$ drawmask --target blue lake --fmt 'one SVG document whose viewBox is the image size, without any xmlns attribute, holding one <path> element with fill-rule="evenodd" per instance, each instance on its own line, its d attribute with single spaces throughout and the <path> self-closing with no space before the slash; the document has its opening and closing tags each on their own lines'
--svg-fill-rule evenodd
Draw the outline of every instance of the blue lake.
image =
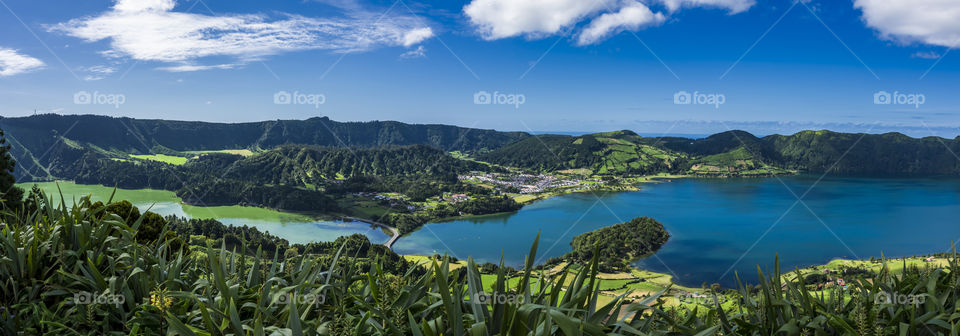
<svg viewBox="0 0 960 336">
<path fill-rule="evenodd" d="M 782 270 L 825 263 L 834 258 L 858 258 L 906 256 L 947 251 L 960 236 L 960 179 L 906 179 L 827 177 L 817 183 L 818 176 L 801 175 L 781 178 L 741 179 L 679 179 L 664 183 L 643 185 L 643 190 L 636 192 L 593 194 L 583 193 L 551 198 L 528 206 L 516 213 L 485 216 L 426 225 L 418 231 L 399 240 L 393 247 L 400 254 L 448 253 L 463 260 L 470 254 L 479 262 L 498 262 L 501 256 L 508 265 L 521 265 L 537 232 L 541 233 L 538 262 L 570 252 L 569 241 L 576 235 L 641 216 L 653 217 L 663 223 L 672 236 L 658 253 L 635 263 L 638 267 L 674 275 L 678 283 L 698 287 L 702 282 L 735 285 L 734 270 L 744 281 L 753 282 L 757 279 L 757 266 L 772 269 L 775 256 L 779 255 Z"/>
</svg>

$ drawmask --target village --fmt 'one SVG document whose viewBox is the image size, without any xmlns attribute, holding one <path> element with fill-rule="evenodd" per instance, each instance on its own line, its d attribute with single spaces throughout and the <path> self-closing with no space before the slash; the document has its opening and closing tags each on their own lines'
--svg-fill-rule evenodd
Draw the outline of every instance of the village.
<svg viewBox="0 0 960 336">
<path fill-rule="evenodd" d="M 508 193 L 535 194 L 549 191 L 552 189 L 574 187 L 583 187 L 587 185 L 581 181 L 561 179 L 551 175 L 541 174 L 537 175 L 527 174 L 508 174 L 492 173 L 472 172 L 468 175 L 457 176 L 459 180 L 466 183 L 477 183 L 490 184 L 502 191 Z"/>
</svg>

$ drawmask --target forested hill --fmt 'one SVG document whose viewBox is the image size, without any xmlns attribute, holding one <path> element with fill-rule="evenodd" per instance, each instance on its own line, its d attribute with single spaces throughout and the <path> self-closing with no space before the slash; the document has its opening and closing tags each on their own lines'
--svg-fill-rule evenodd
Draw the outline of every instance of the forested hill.
<svg viewBox="0 0 960 336">
<path fill-rule="evenodd" d="M 444 125 L 430 125 L 408 124 L 393 121 L 339 122 L 323 117 L 304 120 L 282 120 L 240 123 L 219 123 L 122 118 L 90 115 L 65 115 L 45 114 L 32 116 L 0 119 L 0 126 L 12 147 L 12 153 L 24 169 L 18 170 L 18 174 L 40 178 L 50 178 L 48 172 L 29 168 L 45 167 L 55 160 L 77 160 L 69 152 L 75 149 L 88 149 L 100 152 L 115 152 L 139 154 L 150 154 L 208 150 L 241 149 L 265 150 L 286 144 L 332 146 L 369 147 L 413 145 L 428 145 L 445 150 L 477 153 L 495 149 L 528 136 L 521 132 L 503 132 Z"/>
<path fill-rule="evenodd" d="M 349 192 L 379 192 L 416 189 L 427 197 L 436 195 L 456 184 L 458 174 L 489 167 L 481 163 L 456 159 L 440 149 L 424 145 L 357 149 L 294 145 L 286 145 L 248 157 L 224 153 L 212 153 L 200 155 L 181 165 L 176 165 L 148 160 L 131 160 L 103 157 L 88 151 L 76 162 L 51 169 L 54 174 L 81 184 L 98 184 L 130 189 L 150 188 L 174 191 L 188 204 L 225 205 L 243 204 L 298 211 L 332 211 L 336 206 L 327 195 Z"/>
<path fill-rule="evenodd" d="M 265 184 L 318 185 L 331 180 L 364 176 L 374 176 L 393 179 L 420 179 L 456 181 L 458 175 L 474 170 L 487 170 L 492 168 L 480 163 L 456 159 L 439 149 L 423 145 L 395 147 L 350 149 L 310 146 L 285 145 L 250 157 L 239 159 L 234 163 L 210 170 L 224 169 L 223 177 Z M 217 155 L 206 155 L 190 162 L 185 167 L 197 167 L 209 161 L 217 161 Z"/>
<path fill-rule="evenodd" d="M 557 135 L 540 135 L 524 139 L 494 151 L 480 155 L 478 159 L 503 165 L 543 171 L 550 171 L 579 168 L 587 168 L 598 174 L 630 173 L 643 174 L 680 170 L 686 163 L 687 157 L 681 153 L 667 150 L 652 143 L 646 143 L 643 138 L 630 131 L 620 131 L 579 136 Z"/>
<path fill-rule="evenodd" d="M 728 132 L 715 135 L 705 139 L 694 141 L 691 147 L 689 139 L 670 139 L 664 141 L 664 147 L 680 150 L 696 155 L 718 153 L 745 143 L 749 145 L 750 152 L 760 157 L 762 161 L 782 168 L 813 172 L 827 172 L 846 174 L 925 175 L 960 175 L 960 160 L 955 153 L 960 153 L 960 137 L 949 139 L 935 137 L 913 138 L 900 133 L 868 134 L 841 133 L 829 131 L 804 131 L 789 136 L 773 135 L 757 138 L 745 132 Z"/>
<path fill-rule="evenodd" d="M 579 136 L 545 135 L 527 138 L 479 156 L 482 160 L 493 163 L 543 171 L 570 169 L 587 169 L 594 173 L 638 173 L 663 172 L 704 175 L 734 175 L 745 176 L 775 174 L 791 171 L 824 172 L 847 174 L 920 175 L 960 175 L 960 160 L 955 153 L 960 153 L 960 138 L 948 139 L 934 137 L 914 138 L 898 133 L 874 134 L 855 134 L 826 131 L 804 131 L 789 136 L 773 135 L 760 138 L 742 130 L 719 133 L 703 139 L 641 137 L 628 130 Z"/>
</svg>

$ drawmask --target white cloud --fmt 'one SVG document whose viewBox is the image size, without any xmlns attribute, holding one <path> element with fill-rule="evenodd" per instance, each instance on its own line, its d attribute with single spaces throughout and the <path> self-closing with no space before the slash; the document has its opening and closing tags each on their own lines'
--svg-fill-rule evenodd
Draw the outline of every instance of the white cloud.
<svg viewBox="0 0 960 336">
<path fill-rule="evenodd" d="M 402 46 L 409 47 L 418 44 L 434 36 L 432 29 L 428 27 L 423 28 L 419 28 L 411 30 L 404 34 L 402 41 Z"/>
<path fill-rule="evenodd" d="M 902 43 L 919 43 L 949 47 L 960 47 L 960 16 L 960 1 L 952 0 L 855 0 L 854 7 L 862 11 L 862 17 L 867 26 L 877 30 L 882 38 Z"/>
<path fill-rule="evenodd" d="M 0 77 L 11 76 L 39 69 L 45 66 L 45 63 L 38 59 L 26 55 L 20 54 L 17 50 L 0 47 Z"/>
<path fill-rule="evenodd" d="M 755 5 L 755 0 L 655 0 L 660 2 L 672 12 L 674 12 L 682 8 L 693 8 L 697 7 L 720 8 L 729 10 L 732 15 L 746 11 L 754 5 Z"/>
<path fill-rule="evenodd" d="M 207 70 L 218 69 L 222 69 L 222 70 L 235 68 L 239 65 L 235 64 L 226 64 L 208 65 L 186 64 L 179 65 L 162 67 L 156 69 L 161 70 L 172 72 L 187 72 Z"/>
<path fill-rule="evenodd" d="M 474 0 L 463 8 L 472 23 L 477 26 L 481 35 L 486 39 L 491 40 L 517 36 L 537 37 L 554 34 L 563 29 L 571 26 L 592 15 L 609 8 L 613 8 L 617 3 L 613 0 Z"/>
<path fill-rule="evenodd" d="M 400 55 L 401 58 L 411 59 L 414 58 L 421 58 L 426 57 L 426 50 L 422 45 L 417 47 L 416 49 L 407 51 Z"/>
<path fill-rule="evenodd" d="M 483 39 L 492 40 L 520 36 L 533 39 L 540 38 L 576 29 L 579 24 L 588 20 L 593 20 L 578 33 L 577 44 L 583 45 L 596 43 L 613 34 L 625 30 L 636 30 L 645 26 L 662 23 L 667 18 L 661 13 L 655 13 L 647 6 L 652 3 L 662 4 L 671 14 L 684 8 L 702 7 L 727 9 L 732 14 L 744 12 L 755 4 L 755 0 L 567 0 L 473 0 L 462 9 Z"/>
<path fill-rule="evenodd" d="M 113 8 L 117 11 L 122 12 L 160 11 L 169 11 L 173 9 L 175 5 L 175 2 L 170 0 L 129 0 L 127 1 L 117 1 Z"/>
<path fill-rule="evenodd" d="M 81 68 L 81 70 L 88 73 L 83 79 L 87 81 L 92 81 L 101 80 L 112 74 L 116 72 L 116 68 L 108 66 L 102 65 L 98 65 L 94 66 Z"/>
<path fill-rule="evenodd" d="M 638 30 L 641 26 L 658 25 L 665 21 L 665 16 L 661 13 L 654 13 L 646 6 L 639 2 L 634 2 L 623 7 L 617 13 L 606 13 L 592 20 L 589 25 L 582 30 L 578 37 L 577 44 L 582 45 L 586 45 L 593 44 L 612 35 L 624 30 Z"/>
<path fill-rule="evenodd" d="M 914 53 L 911 57 L 915 58 L 928 59 L 938 59 L 942 57 L 939 53 L 932 51 L 928 51 L 924 52 L 918 52 Z"/>
<path fill-rule="evenodd" d="M 391 16 L 379 18 L 362 14 L 333 18 L 315 18 L 289 14 L 278 14 L 276 18 L 258 14 L 231 14 L 215 16 L 172 11 L 176 6 L 175 0 L 117 0 L 111 10 L 96 16 L 75 19 L 48 27 L 49 31 L 56 31 L 91 42 L 108 40 L 111 48 L 103 53 L 110 57 L 128 57 L 136 60 L 166 62 L 175 64 L 160 68 L 172 71 L 193 71 L 225 67 L 221 65 L 197 65 L 196 61 L 205 57 L 224 56 L 238 58 L 238 64 L 285 52 L 316 49 L 337 52 L 363 51 L 381 47 L 414 45 L 434 36 L 431 30 L 409 16 Z"/>
</svg>

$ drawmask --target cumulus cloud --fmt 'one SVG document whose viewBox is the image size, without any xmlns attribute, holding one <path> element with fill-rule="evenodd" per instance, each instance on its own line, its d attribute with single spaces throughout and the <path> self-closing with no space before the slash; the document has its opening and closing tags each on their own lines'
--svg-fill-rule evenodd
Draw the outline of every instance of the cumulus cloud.
<svg viewBox="0 0 960 336">
<path fill-rule="evenodd" d="M 866 25 L 878 31 L 882 38 L 902 43 L 918 43 L 948 47 L 952 48 L 960 46 L 960 19 L 960 1 L 952 0 L 855 0 L 854 6 L 863 12 L 862 18 Z"/>
<path fill-rule="evenodd" d="M 486 39 L 491 40 L 524 35 L 531 37 L 551 35 L 603 10 L 615 7 L 616 1 L 611 0 L 474 0 L 464 7 L 464 11 L 474 25 L 478 27 L 480 34 Z"/>
<path fill-rule="evenodd" d="M 604 14 L 594 19 L 590 23 L 578 36 L 577 44 L 582 45 L 593 44 L 613 34 L 615 34 L 623 30 L 638 30 L 641 26 L 658 25 L 665 21 L 665 16 L 661 13 L 655 13 L 642 3 L 634 2 L 623 7 L 617 12 Z"/>
<path fill-rule="evenodd" d="M 755 0 L 656 0 L 668 8 L 669 11 L 674 12 L 685 7 L 687 8 L 700 7 L 727 9 L 732 15 L 746 11 L 754 5 L 755 5 Z"/>
<path fill-rule="evenodd" d="M 0 47 L 0 77 L 11 76 L 39 69 L 45 66 L 45 63 L 38 59 L 26 55 L 20 54 L 17 50 Z"/>
<path fill-rule="evenodd" d="M 411 30 L 404 34 L 402 40 L 402 46 L 409 47 L 418 44 L 434 36 L 432 29 L 428 27 L 423 28 L 419 28 Z"/>
<path fill-rule="evenodd" d="M 484 39 L 491 40 L 520 36 L 535 39 L 577 29 L 580 23 L 590 21 L 577 35 L 577 44 L 581 45 L 594 44 L 616 33 L 626 30 L 635 31 L 646 26 L 662 24 L 667 17 L 662 13 L 652 11 L 649 6 L 654 3 L 659 4 L 671 13 L 687 8 L 700 7 L 726 9 L 732 14 L 744 12 L 755 4 L 755 0 L 642 0 L 643 2 L 635 0 L 473 0 L 464 7 L 464 13 Z"/>
<path fill-rule="evenodd" d="M 318 18 L 289 14 L 278 14 L 273 17 L 257 14 L 232 14 L 215 16 L 174 11 L 176 0 L 117 0 L 111 10 L 95 16 L 75 19 L 47 27 L 51 31 L 60 32 L 90 42 L 109 40 L 110 48 L 103 53 L 111 57 L 128 57 L 136 60 L 175 63 L 161 68 L 170 71 L 191 71 L 224 68 L 228 65 L 198 65 L 197 60 L 207 57 L 222 56 L 233 57 L 242 63 L 268 56 L 287 52 L 316 49 L 337 52 L 352 52 L 392 46 L 412 46 L 434 36 L 432 30 L 418 23 L 415 18 L 406 16 L 393 16 L 378 18 L 371 15 L 361 15 L 330 18 Z"/>
</svg>

